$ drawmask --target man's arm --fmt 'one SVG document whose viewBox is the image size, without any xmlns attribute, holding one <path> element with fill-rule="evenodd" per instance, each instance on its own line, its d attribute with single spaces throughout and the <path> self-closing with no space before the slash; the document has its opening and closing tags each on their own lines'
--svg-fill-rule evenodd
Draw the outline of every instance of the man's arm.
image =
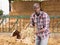
<svg viewBox="0 0 60 45">
<path fill-rule="evenodd" d="M 30 18 L 30 25 L 28 26 L 33 27 L 35 26 L 33 14 Z"/>
<path fill-rule="evenodd" d="M 44 28 L 43 28 L 38 32 L 43 32 L 47 30 L 49 28 L 50 18 L 47 13 L 46 15 L 45 13 L 43 24 Z"/>
</svg>

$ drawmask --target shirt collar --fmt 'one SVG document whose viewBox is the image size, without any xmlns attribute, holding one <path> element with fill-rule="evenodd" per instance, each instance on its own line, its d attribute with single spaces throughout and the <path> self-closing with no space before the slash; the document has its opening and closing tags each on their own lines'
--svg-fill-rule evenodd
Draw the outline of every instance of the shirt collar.
<svg viewBox="0 0 60 45">
<path fill-rule="evenodd" d="M 38 16 L 35 14 L 36 17 L 38 17 L 42 15 L 43 13 L 43 11 L 40 11 L 40 15 Z"/>
</svg>

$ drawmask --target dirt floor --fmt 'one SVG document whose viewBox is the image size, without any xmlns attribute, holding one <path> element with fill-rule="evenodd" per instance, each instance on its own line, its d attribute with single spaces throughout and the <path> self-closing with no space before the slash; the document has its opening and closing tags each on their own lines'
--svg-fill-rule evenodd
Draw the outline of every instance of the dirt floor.
<svg viewBox="0 0 60 45">
<path fill-rule="evenodd" d="M 17 40 L 16 37 L 11 37 L 11 35 L 10 37 L 11 33 L 0 33 L 0 45 L 34 45 L 34 43 L 30 44 L 24 43 L 21 39 Z M 60 33 L 51 33 L 49 39 L 48 45 L 60 45 Z"/>
</svg>

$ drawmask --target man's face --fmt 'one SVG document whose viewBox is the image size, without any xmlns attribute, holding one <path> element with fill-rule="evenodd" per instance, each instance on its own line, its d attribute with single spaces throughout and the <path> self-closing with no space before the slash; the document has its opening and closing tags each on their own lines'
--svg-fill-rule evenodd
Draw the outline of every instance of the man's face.
<svg viewBox="0 0 60 45">
<path fill-rule="evenodd" d="M 40 11 L 40 7 L 34 7 L 34 11 L 37 13 L 41 12 Z"/>
</svg>

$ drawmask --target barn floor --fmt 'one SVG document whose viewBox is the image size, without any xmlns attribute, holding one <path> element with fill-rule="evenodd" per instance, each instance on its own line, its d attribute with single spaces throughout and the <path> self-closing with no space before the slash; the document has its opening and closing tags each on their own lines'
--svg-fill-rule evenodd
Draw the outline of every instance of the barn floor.
<svg viewBox="0 0 60 45">
<path fill-rule="evenodd" d="M 21 45 L 19 44 L 24 45 L 29 45 L 21 42 L 22 41 L 17 41 L 15 37 L 10 37 L 11 33 L 0 33 L 0 45 Z M 49 39 L 48 45 L 60 45 L 60 33 L 54 33 L 56 34 L 52 33 L 51 32 Z M 33 45 L 35 43 L 31 44 Z"/>
</svg>

